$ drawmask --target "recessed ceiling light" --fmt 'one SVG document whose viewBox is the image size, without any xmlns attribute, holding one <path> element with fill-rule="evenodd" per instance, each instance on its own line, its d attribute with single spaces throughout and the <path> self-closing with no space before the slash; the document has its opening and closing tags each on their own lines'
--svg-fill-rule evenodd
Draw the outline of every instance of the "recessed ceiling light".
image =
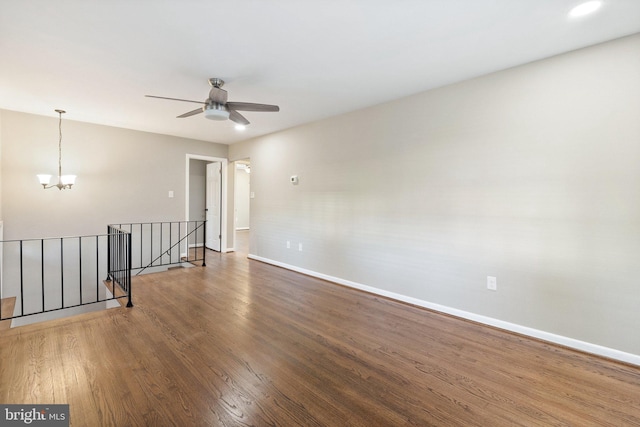
<svg viewBox="0 0 640 427">
<path fill-rule="evenodd" d="M 243 131 L 247 128 L 246 127 L 245 125 L 238 124 L 234 126 L 237 131 Z"/>
<path fill-rule="evenodd" d="M 589 1 L 581 4 L 575 7 L 569 12 L 569 16 L 573 18 L 584 16 L 592 13 L 598 10 L 602 5 L 602 1 L 598 1 L 594 0 L 595 1 Z"/>
</svg>

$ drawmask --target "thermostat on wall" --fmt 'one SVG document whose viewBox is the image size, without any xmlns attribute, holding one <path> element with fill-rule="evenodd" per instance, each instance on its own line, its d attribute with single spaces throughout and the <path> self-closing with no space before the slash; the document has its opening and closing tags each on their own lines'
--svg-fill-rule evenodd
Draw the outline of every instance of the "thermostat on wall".
<svg viewBox="0 0 640 427">
<path fill-rule="evenodd" d="M 295 185 L 297 185 L 299 181 L 298 180 L 298 176 L 296 175 L 292 175 L 290 178 L 290 182 Z"/>
</svg>

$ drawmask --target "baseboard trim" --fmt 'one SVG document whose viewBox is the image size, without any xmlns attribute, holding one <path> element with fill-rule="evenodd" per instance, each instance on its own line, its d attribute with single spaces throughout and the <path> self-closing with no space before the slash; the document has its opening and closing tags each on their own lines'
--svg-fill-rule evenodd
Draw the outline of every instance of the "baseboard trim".
<svg viewBox="0 0 640 427">
<path fill-rule="evenodd" d="M 633 354 L 555 334 L 477 314 L 430 302 L 347 280 L 291 265 L 255 255 L 249 253 L 248 258 L 283 268 L 303 274 L 392 299 L 469 320 L 508 331 L 520 334 L 588 353 L 616 360 L 633 365 L 640 366 L 640 355 Z"/>
</svg>

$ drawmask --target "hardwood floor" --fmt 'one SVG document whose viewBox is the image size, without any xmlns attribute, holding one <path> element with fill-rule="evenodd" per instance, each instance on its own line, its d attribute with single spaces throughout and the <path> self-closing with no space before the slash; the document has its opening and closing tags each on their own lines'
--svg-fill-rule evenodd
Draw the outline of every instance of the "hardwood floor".
<svg viewBox="0 0 640 427">
<path fill-rule="evenodd" d="M 584 426 L 640 426 L 640 369 L 588 355 L 357 291 L 247 259 L 240 253 L 221 254 L 207 252 L 207 267 L 182 268 L 136 278 L 133 283 L 135 308 L 121 308 L 0 331 L 0 403 L 69 403 L 72 426 L 427 426 L 536 426 L 559 425 Z"/>
</svg>

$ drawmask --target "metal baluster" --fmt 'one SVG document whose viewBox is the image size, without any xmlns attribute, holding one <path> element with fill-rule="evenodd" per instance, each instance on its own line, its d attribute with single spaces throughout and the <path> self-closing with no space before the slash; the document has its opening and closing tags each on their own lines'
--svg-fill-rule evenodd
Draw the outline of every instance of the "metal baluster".
<svg viewBox="0 0 640 427">
<path fill-rule="evenodd" d="M 110 277 L 109 277 L 111 270 L 111 261 L 110 257 L 111 251 L 110 245 L 111 247 L 111 242 L 109 236 L 111 233 L 112 226 L 108 224 L 107 229 L 107 277 L 105 280 L 109 281 Z"/>
<path fill-rule="evenodd" d="M 140 266 L 143 266 L 143 231 L 142 222 L 140 225 Z"/>
<path fill-rule="evenodd" d="M 157 256 L 156 255 L 156 259 L 159 259 L 160 264 L 158 265 L 163 265 L 164 254 L 163 253 L 163 248 L 164 242 L 163 244 L 164 238 L 164 222 L 160 222 L 159 241 L 159 249 L 158 247 L 159 252 Z"/>
<path fill-rule="evenodd" d="M 202 266 L 205 267 L 206 265 L 205 261 L 206 255 L 206 219 L 202 222 L 203 234 L 202 257 Z"/>
<path fill-rule="evenodd" d="M 42 302 L 42 310 L 44 313 L 45 309 L 45 288 L 44 283 L 45 279 L 44 266 L 44 241 L 45 240 L 41 239 L 41 280 Z"/>
<path fill-rule="evenodd" d="M 83 302 L 82 293 L 82 244 L 82 237 L 78 237 L 79 249 L 79 290 L 80 304 L 81 306 Z"/>
<path fill-rule="evenodd" d="M 127 280 L 127 284 L 126 289 L 128 294 L 128 298 L 127 307 L 133 307 L 132 300 L 132 294 L 131 271 L 131 234 L 127 235 L 128 253 L 126 269 Z"/>
<path fill-rule="evenodd" d="M 23 243 L 22 239 L 19 243 L 20 266 L 20 289 L 21 297 L 20 295 L 21 301 L 21 315 L 24 315 L 24 297 L 23 264 Z"/>
<path fill-rule="evenodd" d="M 99 301 L 99 285 L 100 281 L 99 277 L 99 236 L 96 236 L 96 301 Z M 109 270 L 109 261 L 108 263 L 109 255 L 109 234 L 107 234 L 107 281 L 110 273 Z M 110 227 L 108 227 L 108 232 L 110 231 Z"/>
<path fill-rule="evenodd" d="M 60 238 L 60 266 L 61 272 L 60 270 L 61 282 L 61 303 L 62 301 L 61 307 L 63 308 L 65 307 L 64 300 L 64 273 L 63 275 L 64 269 L 64 255 L 63 244 L 63 240 L 64 239 Z"/>
</svg>

